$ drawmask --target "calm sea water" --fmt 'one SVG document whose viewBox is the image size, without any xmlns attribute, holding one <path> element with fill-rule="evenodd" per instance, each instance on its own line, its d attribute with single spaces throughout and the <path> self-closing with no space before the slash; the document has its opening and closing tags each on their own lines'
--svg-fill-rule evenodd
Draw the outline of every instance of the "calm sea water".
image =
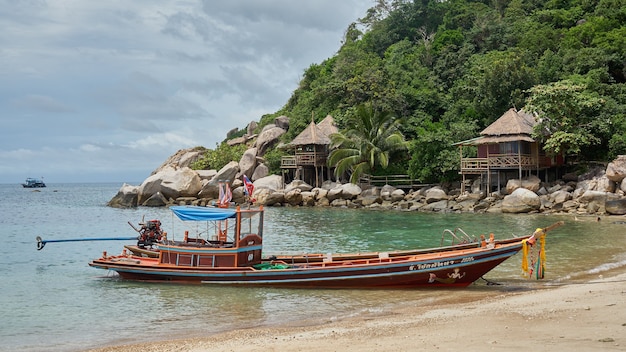
<svg viewBox="0 0 626 352">
<path fill-rule="evenodd" d="M 444 229 L 460 227 L 471 235 L 494 232 L 498 238 L 527 233 L 565 219 L 566 225 L 550 233 L 548 237 L 546 281 L 529 281 L 520 277 L 520 255 L 515 256 L 488 274 L 485 278 L 503 284 L 491 287 L 480 281 L 464 290 L 303 290 L 256 288 L 240 288 L 123 282 L 117 279 L 111 273 L 88 267 L 88 261 L 100 256 L 103 250 L 119 254 L 124 243 L 115 241 L 50 243 L 41 251 L 37 251 L 35 237 L 54 239 L 135 236 L 127 221 L 135 224 L 142 219 L 160 219 L 165 230 L 172 235 L 168 227 L 174 220 L 168 209 L 159 208 L 115 209 L 105 206 L 122 184 L 51 184 L 40 190 L 25 189 L 17 185 L 0 185 L 0 225 L 3 251 L 0 260 L 0 351 L 79 351 L 108 345 L 168 339 L 184 336 L 203 336 L 244 327 L 318 323 L 358 315 L 383 314 L 407 305 L 427 306 L 440 300 L 493 295 L 501 291 L 523 289 L 575 282 L 588 275 L 600 275 L 613 268 L 626 265 L 626 226 L 606 217 L 599 223 L 589 218 L 535 215 L 435 214 L 339 209 L 295 208 L 267 208 L 264 241 L 264 254 L 293 253 L 378 251 L 438 246 Z"/>
</svg>

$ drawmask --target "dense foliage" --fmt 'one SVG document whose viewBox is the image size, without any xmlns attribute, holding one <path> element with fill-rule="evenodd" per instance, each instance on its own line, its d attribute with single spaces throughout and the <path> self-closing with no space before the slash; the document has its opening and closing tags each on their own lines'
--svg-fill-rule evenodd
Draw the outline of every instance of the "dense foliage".
<svg viewBox="0 0 626 352">
<path fill-rule="evenodd" d="M 232 161 L 239 161 L 245 152 L 247 147 L 243 144 L 232 146 L 228 145 L 225 141 L 217 146 L 215 150 L 208 149 L 205 153 L 203 157 L 192 164 L 191 168 L 196 170 L 207 169 L 220 169 Z"/>
<path fill-rule="evenodd" d="M 348 116 L 346 123 L 348 127 L 345 131 L 331 134 L 331 152 L 328 159 L 328 164 L 335 167 L 335 173 L 338 179 L 345 174 L 349 175 L 351 183 L 358 183 L 361 175 L 374 173 L 379 166 L 385 170 L 394 154 L 406 149 L 406 143 L 402 134 L 399 130 L 400 120 L 388 112 L 377 111 L 370 105 L 359 105 L 356 110 L 356 114 Z"/>
<path fill-rule="evenodd" d="M 290 130 L 283 138 L 290 141 L 307 126 L 313 113 L 317 121 L 330 113 L 343 131 L 347 131 L 360 105 L 368 103 L 377 111 L 389 111 L 403 122 L 399 128 L 409 143 L 409 156 L 396 154 L 389 164 L 406 166 L 404 171 L 427 183 L 458 178 L 458 149 L 450 144 L 477 136 L 479 132 L 512 107 L 541 111 L 543 119 L 535 136 L 543 139 L 547 130 L 552 134 L 545 140 L 548 151 L 564 151 L 582 160 L 607 160 L 626 151 L 626 0 L 492 0 L 486 1 L 442 0 L 379 0 L 364 18 L 348 27 L 342 46 L 336 55 L 307 69 L 298 87 L 281 111 L 262 117 L 261 127 L 280 115 L 290 116 Z"/>
</svg>

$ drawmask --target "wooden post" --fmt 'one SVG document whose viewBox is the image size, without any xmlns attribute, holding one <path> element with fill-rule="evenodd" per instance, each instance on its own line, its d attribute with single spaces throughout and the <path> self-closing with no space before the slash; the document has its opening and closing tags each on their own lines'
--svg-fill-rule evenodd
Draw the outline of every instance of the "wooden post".
<svg viewBox="0 0 626 352">
<path fill-rule="evenodd" d="M 461 145 L 459 145 L 460 157 L 460 169 L 462 176 L 461 193 L 463 194 L 465 191 L 465 173 L 463 169 L 463 155 L 462 150 L 463 146 Z"/>
<path fill-rule="evenodd" d="M 491 169 L 489 151 L 489 145 L 487 145 L 487 183 L 486 196 L 490 196 L 489 195 L 491 192 Z"/>
<path fill-rule="evenodd" d="M 521 141 L 517 141 L 518 147 L 518 170 L 520 182 L 521 185 L 522 176 L 522 172 L 521 153 Z"/>
</svg>

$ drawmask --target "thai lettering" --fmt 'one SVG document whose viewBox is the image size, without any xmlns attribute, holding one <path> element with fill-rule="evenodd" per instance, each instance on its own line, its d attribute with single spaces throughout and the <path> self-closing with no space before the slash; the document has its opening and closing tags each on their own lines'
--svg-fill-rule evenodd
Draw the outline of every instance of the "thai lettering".
<svg viewBox="0 0 626 352">
<path fill-rule="evenodd" d="M 455 264 L 455 260 L 447 260 L 449 261 L 444 261 L 431 263 L 423 264 L 411 265 L 408 269 L 412 271 L 415 270 L 421 270 L 437 268 L 443 267 Z"/>
</svg>

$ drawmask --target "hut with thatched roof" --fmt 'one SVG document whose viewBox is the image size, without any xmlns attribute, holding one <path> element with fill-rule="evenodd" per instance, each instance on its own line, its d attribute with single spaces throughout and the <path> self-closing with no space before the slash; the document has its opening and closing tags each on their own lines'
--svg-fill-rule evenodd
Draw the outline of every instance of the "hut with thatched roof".
<svg viewBox="0 0 626 352">
<path fill-rule="evenodd" d="M 479 137 L 456 143 L 460 150 L 460 172 L 463 180 L 461 186 L 463 192 L 467 178 L 479 177 L 488 192 L 492 191 L 494 186 L 499 190 L 509 179 L 516 178 L 520 179 L 533 173 L 539 176 L 541 171 L 545 171 L 544 176 L 547 182 L 548 174 L 546 170 L 564 164 L 562 155 L 554 156 L 547 156 L 543 150 L 541 144 L 532 137 L 533 129 L 537 122 L 537 117 L 531 113 L 511 108 L 495 121 L 481 132 Z M 468 157 L 464 150 L 468 146 L 476 149 L 476 156 Z"/>
<path fill-rule="evenodd" d="M 319 186 L 326 179 L 330 179 L 332 174 L 330 169 L 327 165 L 327 159 L 329 154 L 330 140 L 330 135 L 339 132 L 332 116 L 327 115 L 318 125 L 312 120 L 308 127 L 289 143 L 285 147 L 293 151 L 293 156 L 284 156 L 281 160 L 281 168 L 283 171 L 283 176 L 287 176 L 293 179 L 300 179 L 312 185 Z"/>
</svg>

